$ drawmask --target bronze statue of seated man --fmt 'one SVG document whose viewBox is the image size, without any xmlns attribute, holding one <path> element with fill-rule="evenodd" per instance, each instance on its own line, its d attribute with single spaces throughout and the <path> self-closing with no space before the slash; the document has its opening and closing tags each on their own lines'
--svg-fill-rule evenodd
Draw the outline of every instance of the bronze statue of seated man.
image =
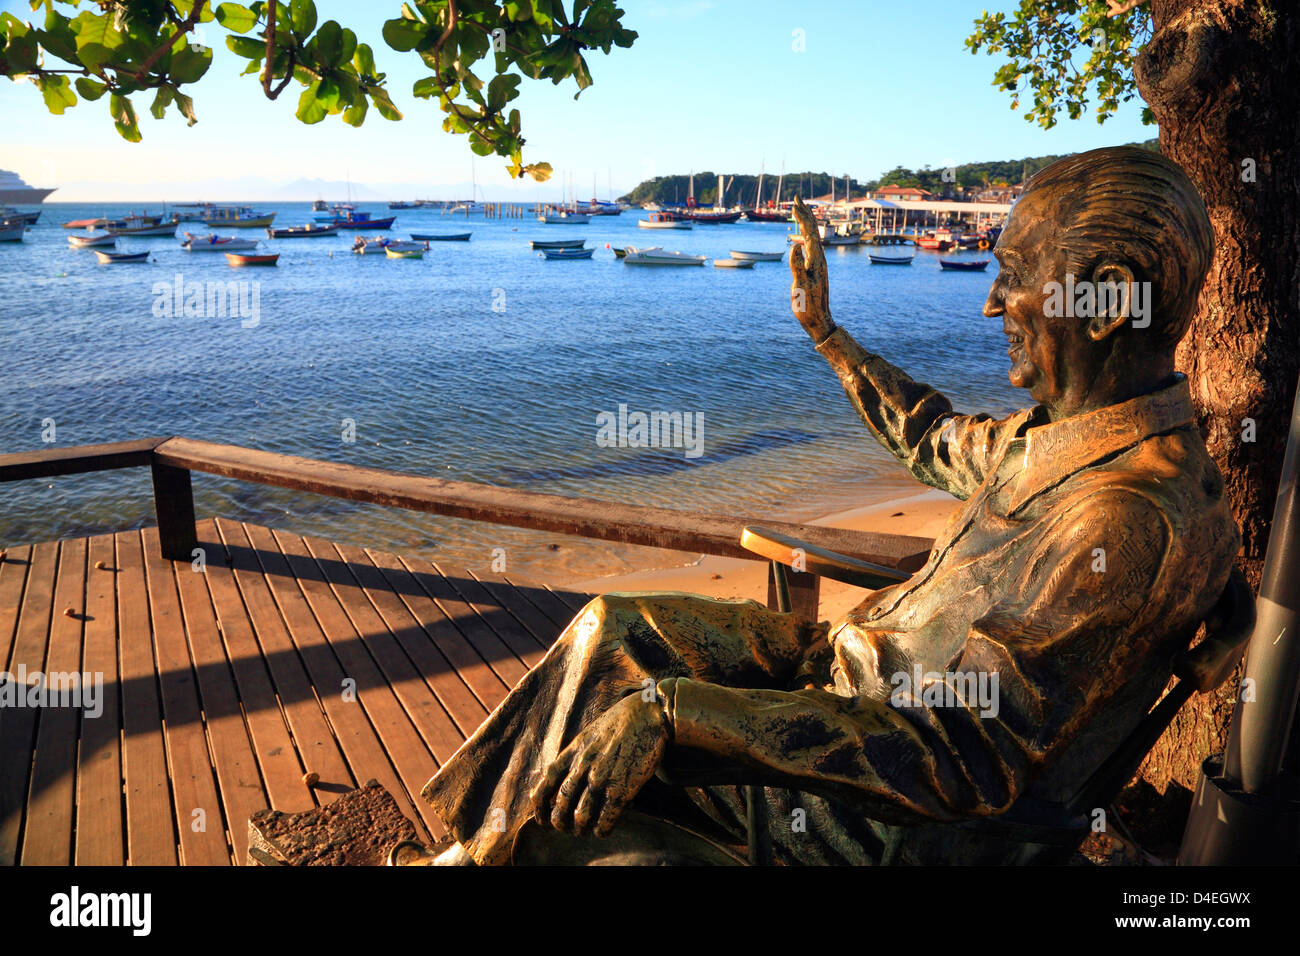
<svg viewBox="0 0 1300 956">
<path fill-rule="evenodd" d="M 422 791 L 456 840 L 436 862 L 494 864 L 517 861 L 525 834 L 590 846 L 590 835 L 614 834 L 619 851 L 656 850 L 652 818 L 745 843 L 744 785 L 760 785 L 761 822 L 777 863 L 873 863 L 894 837 L 899 862 L 1000 862 L 999 842 L 952 844 L 949 824 L 1070 795 L 1140 721 L 1167 683 L 1172 664 L 1226 584 L 1240 539 L 1196 423 L 1186 379 L 1174 370 L 1174 348 L 1188 328 L 1214 247 L 1203 203 L 1181 169 L 1156 153 L 1127 147 L 1091 151 L 1059 161 L 1033 177 L 993 250 L 1001 268 L 982 312 L 1001 324 L 1009 343 L 1010 379 L 1038 404 L 1002 419 L 953 413 L 949 400 L 858 345 L 830 316 L 825 262 L 806 209 L 798 210 L 803 236 L 791 253 L 793 310 L 873 434 L 919 479 L 966 501 L 937 539 L 927 564 L 904 583 L 876 591 L 835 626 L 809 624 L 757 604 L 678 594 L 608 594 L 589 603 L 540 662 Z"/>
</svg>

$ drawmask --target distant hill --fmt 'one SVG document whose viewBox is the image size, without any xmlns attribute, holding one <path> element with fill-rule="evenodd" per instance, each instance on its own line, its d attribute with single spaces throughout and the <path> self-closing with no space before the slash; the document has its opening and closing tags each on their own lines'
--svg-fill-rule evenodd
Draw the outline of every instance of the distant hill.
<svg viewBox="0 0 1300 956">
<path fill-rule="evenodd" d="M 897 166 L 876 179 L 865 182 L 849 179 L 851 193 L 858 196 L 888 185 L 917 186 L 940 196 L 952 193 L 954 186 L 981 187 L 1001 183 L 1015 185 L 1069 153 L 1009 160 L 968 163 L 956 166 L 953 175 L 945 182 L 943 168 L 925 167 L 919 171 Z M 644 181 L 619 200 L 637 205 L 647 202 L 674 204 L 684 203 L 687 197 L 690 177 L 686 174 L 657 177 Z M 779 199 L 783 201 L 801 197 L 807 198 L 830 194 L 833 178 L 836 196 L 843 195 L 844 177 L 836 178 L 827 173 L 806 171 L 785 174 Z M 759 176 L 728 173 L 725 204 L 752 204 L 756 201 Z M 715 205 L 717 197 L 717 172 L 703 171 L 694 174 L 696 200 L 701 205 Z M 763 200 L 776 199 L 778 177 L 768 174 L 763 177 Z M 1158 152 L 1158 139 L 1132 144 Z"/>
</svg>

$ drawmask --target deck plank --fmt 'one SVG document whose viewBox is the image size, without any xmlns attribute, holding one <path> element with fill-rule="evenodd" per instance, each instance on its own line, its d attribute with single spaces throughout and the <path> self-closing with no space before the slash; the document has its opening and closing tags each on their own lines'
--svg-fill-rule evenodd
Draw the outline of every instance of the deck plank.
<svg viewBox="0 0 1300 956">
<path fill-rule="evenodd" d="M 141 535 L 158 674 L 162 699 L 167 758 L 183 863 L 187 865 L 228 865 L 232 860 L 227 831 L 202 715 L 198 686 L 187 640 L 176 581 L 176 565 L 160 556 L 157 529 L 145 528 Z M 181 574 L 193 573 L 189 564 L 180 562 Z"/>
<path fill-rule="evenodd" d="M 139 532 L 127 532 L 116 535 L 116 565 L 119 571 L 117 588 L 123 734 L 123 773 L 126 802 L 128 865 L 174 865 L 178 863 L 176 827 L 167 773 L 166 750 L 163 738 L 162 718 L 153 653 L 153 638 Z"/>
<path fill-rule="evenodd" d="M 82 720 L 78 759 L 76 806 L 78 824 L 75 831 L 75 863 L 80 866 L 121 866 L 125 861 L 124 818 L 120 735 L 121 715 L 117 646 L 118 636 L 116 605 L 117 570 L 114 566 L 114 542 L 112 534 L 93 536 L 88 543 L 85 615 L 82 668 L 86 673 L 103 675 L 101 717 Z"/>
<path fill-rule="evenodd" d="M 483 585 L 468 572 L 461 569 L 442 566 L 435 562 L 431 562 L 447 582 L 460 596 L 509 647 L 528 670 L 535 667 L 545 655 L 546 648 L 501 602 L 497 601 Z"/>
<path fill-rule="evenodd" d="M 491 668 L 434 600 L 421 587 L 397 555 L 386 552 L 367 551 L 368 555 L 414 617 L 420 621 L 433 643 L 474 695 L 484 716 L 504 699 L 510 688 Z M 480 716 L 472 729 L 465 731 L 467 736 L 483 720 Z M 453 716 L 459 718 L 460 711 L 453 709 Z M 469 718 L 468 706 L 462 714 Z"/>
<path fill-rule="evenodd" d="M 19 856 L 19 843 L 23 826 L 27 791 L 39 717 L 38 709 L 25 706 L 0 708 L 0 865 L 17 863 Z M 34 545 L 27 584 L 23 591 L 14 640 L 10 655 L 9 670 L 16 680 L 22 676 L 44 671 L 59 549 L 56 541 Z M 17 691 L 25 693 L 24 685 L 18 681 Z"/>
<path fill-rule="evenodd" d="M 311 680 L 268 585 L 242 525 L 220 519 L 213 526 L 227 555 L 228 569 L 210 565 L 207 579 L 218 611 L 229 610 L 229 616 L 237 617 L 237 602 L 242 601 L 292 735 L 293 750 L 301 767 L 318 775 L 321 786 L 309 792 L 309 799 L 326 804 L 357 784 L 350 770 L 319 701 Z M 291 809 L 274 803 L 275 809 Z"/>
<path fill-rule="evenodd" d="M 469 574 L 486 590 L 493 600 L 511 612 L 528 630 L 541 647 L 548 650 L 565 625 L 559 625 L 543 612 L 529 596 L 539 589 L 534 586 L 513 584 L 501 575 L 489 573 L 480 573 L 470 570 Z"/>
<path fill-rule="evenodd" d="M 52 698 L 57 692 L 56 683 L 71 677 L 80 683 L 85 592 L 87 541 L 83 537 L 61 543 L 45 667 L 45 686 L 51 695 L 41 712 L 32 765 L 20 861 L 24 865 L 65 866 L 71 864 L 78 740 L 78 731 L 81 721 L 80 690 L 66 701 Z"/>
<path fill-rule="evenodd" d="M 249 527 L 249 534 L 267 573 L 273 592 L 312 675 L 314 683 L 359 783 L 375 778 L 390 792 L 424 835 L 444 833 L 441 823 L 415 796 L 427 779 L 414 783 L 423 773 L 431 774 L 435 763 L 393 697 L 300 538 L 284 533 Z"/>
<path fill-rule="evenodd" d="M 435 756 L 442 764 L 482 722 L 488 713 L 439 648 L 429 628 L 414 615 L 377 564 L 373 563 L 369 550 L 336 544 L 338 551 L 348 562 L 353 574 L 386 626 L 455 724 L 446 742 L 451 750 L 435 751 Z"/>
</svg>

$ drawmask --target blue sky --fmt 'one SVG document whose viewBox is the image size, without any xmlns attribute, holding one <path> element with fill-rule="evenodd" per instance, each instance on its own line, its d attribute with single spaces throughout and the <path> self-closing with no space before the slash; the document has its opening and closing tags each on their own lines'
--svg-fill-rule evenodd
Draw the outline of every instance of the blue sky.
<svg viewBox="0 0 1300 956">
<path fill-rule="evenodd" d="M 1137 98 L 1101 126 L 1091 114 L 1046 132 L 1009 108 L 1009 94 L 993 89 L 990 79 L 1002 58 L 967 52 L 962 44 L 988 0 L 917 0 L 908 4 L 879 0 L 784 2 L 777 0 L 624 0 L 624 24 L 641 34 L 632 48 L 589 58 L 595 84 L 574 101 L 574 85 L 525 82 L 521 98 L 526 160 L 552 162 L 557 176 L 548 186 L 510 182 L 498 157 L 474 158 L 464 138 L 443 133 L 437 104 L 411 97 L 410 87 L 425 71 L 415 54 L 398 54 L 382 44 L 382 21 L 398 15 L 399 2 L 316 0 L 321 19 L 336 18 L 372 45 L 404 121 L 386 122 L 372 109 L 362 129 L 349 128 L 336 116 L 309 128 L 293 119 L 299 86 L 293 83 L 276 103 L 264 99 L 255 78 L 237 75 L 245 62 L 224 48 L 224 31 L 210 23 L 203 39 L 216 50 L 212 69 L 192 90 L 200 123 L 189 129 L 175 113 L 158 122 L 147 115 L 148 98 L 136 96 L 144 141 L 132 145 L 117 137 L 105 101 L 79 104 L 60 118 L 49 115 L 33 87 L 0 80 L 0 107 L 6 125 L 0 168 L 16 170 L 31 184 L 63 186 L 54 199 L 96 198 L 96 194 L 155 196 L 161 189 L 178 201 L 194 183 L 209 191 L 222 180 L 285 182 L 304 177 L 350 181 L 437 197 L 462 193 L 473 169 L 482 194 L 526 200 L 557 198 L 565 177 L 572 177 L 579 198 L 590 194 L 594 175 L 599 195 L 624 192 L 647 176 L 695 170 L 746 172 L 813 169 L 867 180 L 896 165 L 915 167 L 1066 152 L 1150 138 L 1157 130 L 1141 125 Z M 27 4 L 5 1 L 0 7 L 24 19 L 32 16 Z M 795 30 L 803 30 L 805 51 L 794 51 Z"/>
</svg>

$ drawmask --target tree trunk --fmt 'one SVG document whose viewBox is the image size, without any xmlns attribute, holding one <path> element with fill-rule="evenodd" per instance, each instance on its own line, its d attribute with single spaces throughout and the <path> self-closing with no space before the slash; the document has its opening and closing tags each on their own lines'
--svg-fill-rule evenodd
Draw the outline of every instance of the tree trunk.
<svg viewBox="0 0 1300 956">
<path fill-rule="evenodd" d="M 1227 495 L 1244 537 L 1241 563 L 1253 587 L 1258 588 L 1300 367 L 1300 114 L 1300 29 L 1292 0 L 1150 0 L 1154 34 L 1138 58 L 1135 71 L 1138 89 L 1159 122 L 1161 152 L 1182 166 L 1205 199 L 1217 246 L 1191 329 L 1178 350 L 1178 367 L 1188 375 L 1209 451 L 1224 474 Z M 1189 702 L 1145 762 L 1140 776 L 1163 794 L 1171 782 L 1193 788 L 1202 758 L 1224 748 L 1228 718 L 1235 700 L 1238 675 L 1219 693 L 1199 696 Z"/>
</svg>

